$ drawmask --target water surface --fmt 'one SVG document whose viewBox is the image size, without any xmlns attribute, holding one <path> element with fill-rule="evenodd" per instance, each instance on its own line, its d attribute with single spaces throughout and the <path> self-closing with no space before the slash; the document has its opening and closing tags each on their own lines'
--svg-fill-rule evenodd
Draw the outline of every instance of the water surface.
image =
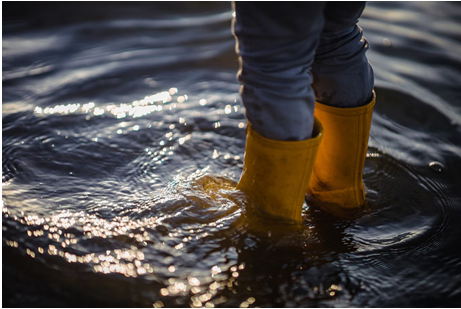
<svg viewBox="0 0 461 309">
<path fill-rule="evenodd" d="M 455 2 L 369 3 L 360 22 L 371 45 L 368 55 L 376 74 L 377 99 L 364 174 L 369 210 L 351 219 L 338 219 L 304 204 L 303 226 L 294 227 L 256 219 L 246 206 L 250 202 L 244 194 L 233 189 L 240 176 L 243 163 L 246 122 L 239 99 L 236 72 L 238 65 L 230 27 L 232 16 L 230 3 L 160 2 L 123 3 L 8 3 L 3 6 L 2 203 L 3 306 L 90 307 L 163 307 L 317 307 L 369 306 L 374 307 L 459 307 L 461 296 L 461 227 L 459 220 L 461 213 L 461 55 L 461 5 Z"/>
</svg>

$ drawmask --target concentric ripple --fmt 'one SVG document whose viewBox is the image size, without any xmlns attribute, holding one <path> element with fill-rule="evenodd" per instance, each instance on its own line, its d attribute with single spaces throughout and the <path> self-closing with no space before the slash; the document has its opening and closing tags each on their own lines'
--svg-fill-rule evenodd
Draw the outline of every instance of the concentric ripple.
<svg viewBox="0 0 461 309">
<path fill-rule="evenodd" d="M 235 75 L 238 67 L 230 25 L 232 17 L 229 3 L 144 3 L 117 3 L 97 4 L 41 4 L 24 11 L 22 6 L 4 6 L 3 60 L 2 195 L 3 302 L 4 306 L 45 307 L 422 307 L 459 306 L 461 273 L 460 224 L 461 117 L 459 107 L 459 36 L 455 35 L 460 22 L 457 3 L 419 3 L 370 3 L 360 22 L 371 45 L 369 56 L 376 74 L 377 97 L 363 177 L 369 208 L 351 219 L 337 218 L 304 204 L 302 225 L 289 225 L 255 217 L 251 199 L 234 188 L 243 168 L 246 122 Z M 445 12 L 449 18 L 442 22 L 435 12 Z"/>
</svg>

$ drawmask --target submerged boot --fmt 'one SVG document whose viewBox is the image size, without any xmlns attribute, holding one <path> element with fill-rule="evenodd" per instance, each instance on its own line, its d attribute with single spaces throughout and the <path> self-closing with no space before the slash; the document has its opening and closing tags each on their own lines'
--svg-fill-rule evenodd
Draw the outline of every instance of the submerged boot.
<svg viewBox="0 0 461 309">
<path fill-rule="evenodd" d="M 278 141 L 265 138 L 253 130 L 250 123 L 248 124 L 243 171 L 237 189 L 241 190 L 251 197 L 259 213 L 287 221 L 301 222 L 301 211 L 306 189 L 311 175 L 319 145 L 322 138 L 322 124 L 315 118 L 312 138 L 301 141 Z"/>
<path fill-rule="evenodd" d="M 372 99 L 367 105 L 353 108 L 343 108 L 333 107 L 317 102 L 314 115 L 319 119 L 324 128 L 324 137 L 319 149 L 313 172 L 307 192 L 312 197 L 307 197 L 323 209 L 331 213 L 340 215 L 361 209 L 365 203 L 365 193 L 362 180 L 362 176 L 366 155 L 373 110 L 376 97 L 374 91 Z"/>
</svg>

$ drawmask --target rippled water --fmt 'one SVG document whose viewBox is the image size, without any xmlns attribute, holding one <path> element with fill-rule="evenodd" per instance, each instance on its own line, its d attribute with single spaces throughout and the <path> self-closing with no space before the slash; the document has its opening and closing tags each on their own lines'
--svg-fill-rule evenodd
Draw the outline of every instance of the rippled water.
<svg viewBox="0 0 461 309">
<path fill-rule="evenodd" d="M 2 207 L 3 306 L 65 306 L 244 307 L 369 306 L 374 307 L 457 306 L 461 305 L 461 224 L 461 95 L 461 5 L 455 2 L 369 3 L 360 22 L 372 47 L 368 54 L 376 74 L 377 103 L 374 114 L 364 177 L 370 209 L 352 219 L 338 219 L 305 205 L 302 227 L 261 221 L 252 215 L 245 195 L 233 189 L 242 169 L 246 126 L 235 76 L 238 65 L 230 28 L 232 14 L 229 3 L 149 3 L 8 3 L 3 4 Z"/>
</svg>

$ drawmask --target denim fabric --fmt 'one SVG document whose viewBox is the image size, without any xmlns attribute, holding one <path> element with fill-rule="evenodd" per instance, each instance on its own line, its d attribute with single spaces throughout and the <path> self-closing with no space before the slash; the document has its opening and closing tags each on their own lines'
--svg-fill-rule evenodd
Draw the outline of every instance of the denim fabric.
<svg viewBox="0 0 461 309">
<path fill-rule="evenodd" d="M 311 137 L 313 125 L 313 113 L 316 99 L 325 104 L 340 107 L 353 107 L 366 104 L 370 100 L 374 83 L 373 72 L 365 55 L 369 45 L 357 23 L 366 2 L 238 2 L 233 3 L 236 14 L 233 24 L 233 30 L 237 41 L 236 48 L 240 62 L 240 69 L 237 77 L 242 85 L 240 91 L 247 118 L 258 133 L 265 137 L 276 140 L 303 140 Z"/>
</svg>

